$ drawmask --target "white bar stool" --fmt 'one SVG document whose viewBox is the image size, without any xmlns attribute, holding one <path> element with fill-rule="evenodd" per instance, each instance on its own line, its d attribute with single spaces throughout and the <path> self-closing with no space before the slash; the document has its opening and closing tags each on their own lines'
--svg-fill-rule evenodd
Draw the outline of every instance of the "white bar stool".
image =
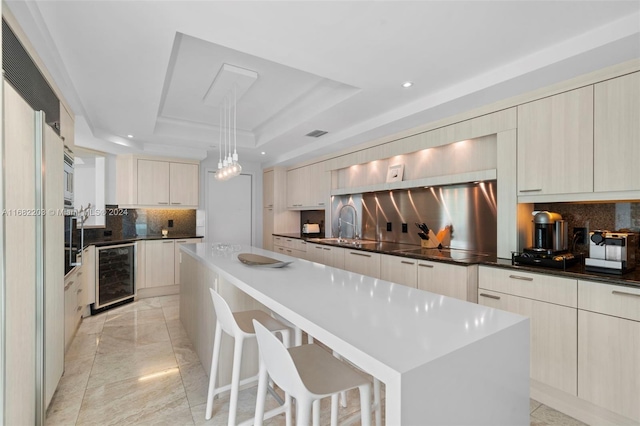
<svg viewBox="0 0 640 426">
<path fill-rule="evenodd" d="M 271 333 L 277 332 L 281 334 L 285 345 L 289 347 L 290 339 L 290 329 L 264 312 L 259 310 L 242 311 L 233 313 L 224 299 L 214 290 L 210 288 L 212 298 L 217 319 L 216 324 L 212 358 L 205 419 L 211 419 L 213 412 L 213 403 L 215 395 L 231 389 L 229 410 L 228 425 L 236 425 L 237 406 L 239 387 L 257 380 L 259 375 L 240 380 L 240 374 L 243 345 L 245 340 L 255 337 L 254 321 L 264 325 L 263 327 Z M 234 354 L 231 384 L 216 388 L 215 385 L 220 355 L 220 349 L 223 331 L 234 338 Z"/>
<path fill-rule="evenodd" d="M 259 380 L 254 425 L 261 426 L 263 421 L 265 400 L 269 376 L 285 393 L 286 421 L 287 426 L 291 424 L 291 398 L 296 398 L 296 425 L 301 426 L 309 426 L 312 408 L 313 408 L 313 426 L 319 426 L 320 414 L 320 399 L 331 395 L 331 425 L 337 425 L 338 410 L 337 405 L 339 393 L 358 387 L 360 395 L 362 424 L 367 426 L 371 425 L 370 400 L 371 385 L 368 378 L 348 366 L 318 346 L 313 344 L 298 346 L 287 349 L 269 330 L 254 320 L 254 324 L 260 355 L 260 363 Z"/>
</svg>

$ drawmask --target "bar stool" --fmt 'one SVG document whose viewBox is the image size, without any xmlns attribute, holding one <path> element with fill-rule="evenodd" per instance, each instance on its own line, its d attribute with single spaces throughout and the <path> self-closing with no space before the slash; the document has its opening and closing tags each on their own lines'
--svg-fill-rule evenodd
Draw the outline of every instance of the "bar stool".
<svg viewBox="0 0 640 426">
<path fill-rule="evenodd" d="M 269 330 L 254 320 L 254 324 L 260 355 L 260 368 L 254 425 L 262 426 L 266 393 L 269 376 L 285 392 L 286 424 L 291 425 L 291 398 L 296 398 L 296 424 L 300 426 L 308 426 L 313 407 L 313 426 L 319 426 L 320 414 L 320 399 L 331 395 L 331 425 L 337 425 L 338 410 L 337 405 L 339 393 L 358 387 L 360 395 L 362 424 L 367 426 L 371 424 L 370 401 L 371 386 L 367 377 L 354 370 L 318 346 L 313 344 L 298 346 L 287 349 Z"/>
<path fill-rule="evenodd" d="M 205 419 L 211 419 L 213 412 L 213 402 L 215 395 L 231 389 L 229 410 L 228 425 L 236 425 L 237 406 L 239 387 L 257 380 L 259 375 L 240 380 L 240 372 L 244 340 L 256 337 L 254 323 L 264 324 L 264 328 L 270 333 L 280 333 L 286 346 L 290 345 L 290 332 L 287 327 L 274 319 L 264 312 L 259 310 L 242 311 L 233 313 L 226 302 L 217 292 L 210 288 L 212 298 L 217 319 L 216 324 L 207 400 Z M 223 331 L 234 338 L 234 353 L 231 384 L 216 388 L 215 385 L 220 355 L 220 349 Z"/>
</svg>

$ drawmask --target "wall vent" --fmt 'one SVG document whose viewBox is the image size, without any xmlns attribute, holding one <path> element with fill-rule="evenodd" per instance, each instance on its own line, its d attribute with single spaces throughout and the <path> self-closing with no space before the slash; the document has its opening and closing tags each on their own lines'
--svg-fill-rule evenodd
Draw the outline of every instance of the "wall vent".
<svg viewBox="0 0 640 426">
<path fill-rule="evenodd" d="M 324 135 L 328 133 L 327 131 L 319 130 L 315 130 L 309 133 L 305 135 L 307 136 L 317 138 Z"/>
<path fill-rule="evenodd" d="M 60 107 L 59 100 L 33 61 L 7 23 L 2 19 L 2 67 L 5 72 L 4 76 L 7 80 L 33 109 L 37 111 L 44 110 L 46 123 L 52 127 L 59 135 Z"/>
</svg>

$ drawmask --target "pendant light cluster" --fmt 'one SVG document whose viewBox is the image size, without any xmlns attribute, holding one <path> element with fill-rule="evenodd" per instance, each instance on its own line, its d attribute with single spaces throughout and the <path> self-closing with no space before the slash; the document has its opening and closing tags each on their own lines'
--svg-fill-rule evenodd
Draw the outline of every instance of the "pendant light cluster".
<svg viewBox="0 0 640 426">
<path fill-rule="evenodd" d="M 237 100 L 237 89 L 234 85 L 233 101 L 233 105 L 228 97 L 224 98 L 223 103 L 220 108 L 220 119 L 219 156 L 218 169 L 214 177 L 220 181 L 225 181 L 241 174 L 243 168 L 238 161 L 238 155 L 236 150 L 237 142 L 237 126 L 236 128 L 237 110 L 236 106 Z M 233 141 L 233 155 L 231 152 L 231 147 Z"/>
</svg>

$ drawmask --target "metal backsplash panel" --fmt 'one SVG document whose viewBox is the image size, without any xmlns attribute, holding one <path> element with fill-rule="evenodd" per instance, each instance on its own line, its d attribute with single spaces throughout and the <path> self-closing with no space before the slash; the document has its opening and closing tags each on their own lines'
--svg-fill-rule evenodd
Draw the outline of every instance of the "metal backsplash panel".
<svg viewBox="0 0 640 426">
<path fill-rule="evenodd" d="M 414 223 L 424 223 L 436 233 L 448 225 L 452 225 L 451 247 L 493 253 L 497 251 L 497 228 L 496 181 L 478 183 L 425 189 L 419 188 L 362 194 L 362 238 L 388 242 L 420 244 L 419 230 Z M 402 233 L 402 223 L 407 223 L 408 233 Z M 391 223 L 392 231 L 387 231 L 387 223 Z"/>
</svg>

